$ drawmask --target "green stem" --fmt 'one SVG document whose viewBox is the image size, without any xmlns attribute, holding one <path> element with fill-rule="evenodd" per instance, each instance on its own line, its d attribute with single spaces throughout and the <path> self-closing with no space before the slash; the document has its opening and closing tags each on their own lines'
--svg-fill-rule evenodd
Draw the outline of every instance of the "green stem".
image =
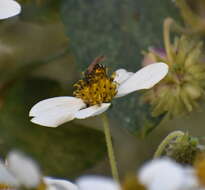
<svg viewBox="0 0 205 190">
<path fill-rule="evenodd" d="M 104 130 L 106 142 L 108 154 L 110 164 L 113 178 L 119 183 L 120 182 L 119 177 L 117 166 L 117 165 L 114 152 L 111 136 L 110 128 L 109 126 L 109 122 L 107 117 L 105 113 L 103 115 L 102 113 L 102 118 Z"/>
<path fill-rule="evenodd" d="M 161 142 L 161 143 L 158 147 L 155 153 L 154 154 L 154 158 L 157 158 L 163 155 L 163 153 L 166 147 L 173 139 L 178 138 L 184 136 L 184 133 L 181 131 L 175 131 L 171 133 Z"/>
<path fill-rule="evenodd" d="M 168 60 L 168 62 L 172 64 L 173 63 L 172 56 L 172 51 L 170 41 L 170 27 L 173 22 L 174 21 L 170 18 L 166 18 L 164 22 L 163 29 L 163 35 L 165 47 L 166 52 Z"/>
</svg>

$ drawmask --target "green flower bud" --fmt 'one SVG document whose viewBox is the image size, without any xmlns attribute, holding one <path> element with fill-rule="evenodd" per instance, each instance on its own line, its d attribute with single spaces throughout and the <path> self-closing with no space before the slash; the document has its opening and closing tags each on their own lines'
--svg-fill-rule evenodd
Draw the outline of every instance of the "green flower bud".
<svg viewBox="0 0 205 190">
<path fill-rule="evenodd" d="M 204 151 L 203 149 L 204 149 L 202 145 L 200 145 L 198 139 L 189 135 L 188 133 L 184 133 L 180 131 L 175 131 L 171 133 L 170 133 L 162 142 L 159 146 L 155 154 L 155 157 L 166 156 L 167 156 L 182 164 L 188 164 L 193 165 L 194 162 L 197 156 L 198 155 Z"/>
<path fill-rule="evenodd" d="M 202 58 L 202 42 L 190 38 L 186 36 L 176 37 L 173 44 L 170 44 L 169 39 L 167 39 L 169 35 L 165 24 L 164 32 L 165 40 L 165 50 L 152 48 L 145 54 L 144 65 L 150 64 L 154 62 L 164 62 L 169 65 L 169 72 L 167 76 L 161 81 L 151 89 L 147 91 L 144 96 L 144 100 L 149 103 L 153 106 L 153 116 L 157 116 L 164 113 L 167 113 L 169 117 L 185 114 L 191 111 L 198 106 L 200 99 L 204 97 L 205 91 L 205 64 Z M 165 23 L 168 21 L 170 22 L 170 20 L 166 20 Z"/>
</svg>

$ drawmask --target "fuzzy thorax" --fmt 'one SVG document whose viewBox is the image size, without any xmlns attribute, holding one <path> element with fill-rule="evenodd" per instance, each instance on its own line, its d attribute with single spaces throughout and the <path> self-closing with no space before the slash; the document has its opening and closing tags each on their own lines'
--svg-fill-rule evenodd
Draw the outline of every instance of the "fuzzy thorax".
<svg viewBox="0 0 205 190">
<path fill-rule="evenodd" d="M 84 75 L 83 79 L 78 81 L 74 86 L 75 90 L 73 94 L 75 97 L 80 98 L 89 106 L 98 105 L 105 103 L 111 102 L 111 101 L 116 94 L 117 92 L 117 84 L 114 80 L 114 76 L 109 77 L 107 73 L 106 68 L 100 64 L 96 64 L 92 69 L 85 72 Z"/>
</svg>

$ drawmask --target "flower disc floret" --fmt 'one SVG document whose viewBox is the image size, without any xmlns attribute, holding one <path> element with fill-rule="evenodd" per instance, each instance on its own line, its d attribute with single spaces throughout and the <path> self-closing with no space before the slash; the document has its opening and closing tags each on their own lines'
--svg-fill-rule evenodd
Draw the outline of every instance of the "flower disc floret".
<svg viewBox="0 0 205 190">
<path fill-rule="evenodd" d="M 91 72 L 85 72 L 84 77 L 83 79 L 78 81 L 74 86 L 76 88 L 73 94 L 75 97 L 80 98 L 89 106 L 95 105 L 99 105 L 102 103 L 106 103 L 110 102 L 117 93 L 117 84 L 114 80 L 114 76 L 109 77 L 106 69 L 103 65 L 99 64 L 96 64 Z"/>
</svg>

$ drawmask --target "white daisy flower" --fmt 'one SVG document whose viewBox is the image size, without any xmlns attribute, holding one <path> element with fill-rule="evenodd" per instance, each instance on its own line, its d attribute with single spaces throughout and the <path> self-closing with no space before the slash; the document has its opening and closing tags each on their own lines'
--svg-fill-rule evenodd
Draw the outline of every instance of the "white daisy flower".
<svg viewBox="0 0 205 190">
<path fill-rule="evenodd" d="M 139 172 L 139 180 L 150 190 L 165 190 L 163 189 L 170 190 L 181 190 L 196 189 L 198 184 L 196 178 L 194 174 L 195 173 L 190 171 L 193 169 L 189 168 L 189 169 L 184 167 L 168 158 L 160 158 L 162 159 L 157 159 L 150 162 L 144 165 Z"/>
<path fill-rule="evenodd" d="M 120 186 L 113 180 L 111 178 L 96 176 L 82 176 L 84 177 L 80 177 L 76 182 L 76 183 L 80 190 L 120 190 Z"/>
<path fill-rule="evenodd" d="M 38 167 L 34 161 L 27 157 L 17 152 L 11 152 L 8 156 L 6 160 L 6 164 L 4 164 L 1 160 L 0 165 L 0 189 L 5 189 L 10 190 L 17 189 L 23 187 L 27 189 L 31 189 L 36 190 L 34 189 L 49 190 L 78 190 L 77 186 L 68 181 L 49 177 L 43 177 Z"/>
<path fill-rule="evenodd" d="M 0 0 L 0 19 L 4 19 L 18 15 L 21 11 L 21 7 L 16 1 L 12 0 Z"/>
<path fill-rule="evenodd" d="M 0 164 L 0 174 L 1 172 L 0 179 L 0 184 L 3 184 L 16 187 L 17 186 L 24 186 L 28 188 L 33 188 L 37 186 L 40 182 L 41 178 L 40 171 L 38 167 L 34 162 L 34 161 L 28 158 L 17 152 L 10 152 L 6 160 L 6 166 L 2 161 Z"/>
<path fill-rule="evenodd" d="M 47 190 L 78 190 L 79 188 L 77 186 L 70 182 L 66 180 L 53 178 L 51 177 L 44 177 L 43 179 L 45 183 L 47 186 Z"/>
<path fill-rule="evenodd" d="M 74 86 L 76 89 L 74 92 L 74 97 L 69 96 L 57 97 L 52 98 L 41 101 L 34 105 L 30 111 L 29 116 L 34 117 L 30 120 L 34 123 L 45 126 L 52 127 L 56 127 L 64 123 L 72 120 L 76 118 L 79 119 L 84 119 L 89 117 L 98 115 L 106 111 L 110 107 L 112 99 L 115 98 L 124 96 L 138 90 L 144 89 L 148 89 L 152 87 L 161 80 L 165 77 L 168 71 L 168 66 L 163 63 L 158 63 L 152 64 L 141 69 L 135 73 L 129 72 L 124 69 L 118 69 L 110 78 L 108 75 L 105 67 L 98 63 L 102 57 L 95 60 L 88 68 L 84 74 L 84 78 L 78 81 Z"/>
</svg>

